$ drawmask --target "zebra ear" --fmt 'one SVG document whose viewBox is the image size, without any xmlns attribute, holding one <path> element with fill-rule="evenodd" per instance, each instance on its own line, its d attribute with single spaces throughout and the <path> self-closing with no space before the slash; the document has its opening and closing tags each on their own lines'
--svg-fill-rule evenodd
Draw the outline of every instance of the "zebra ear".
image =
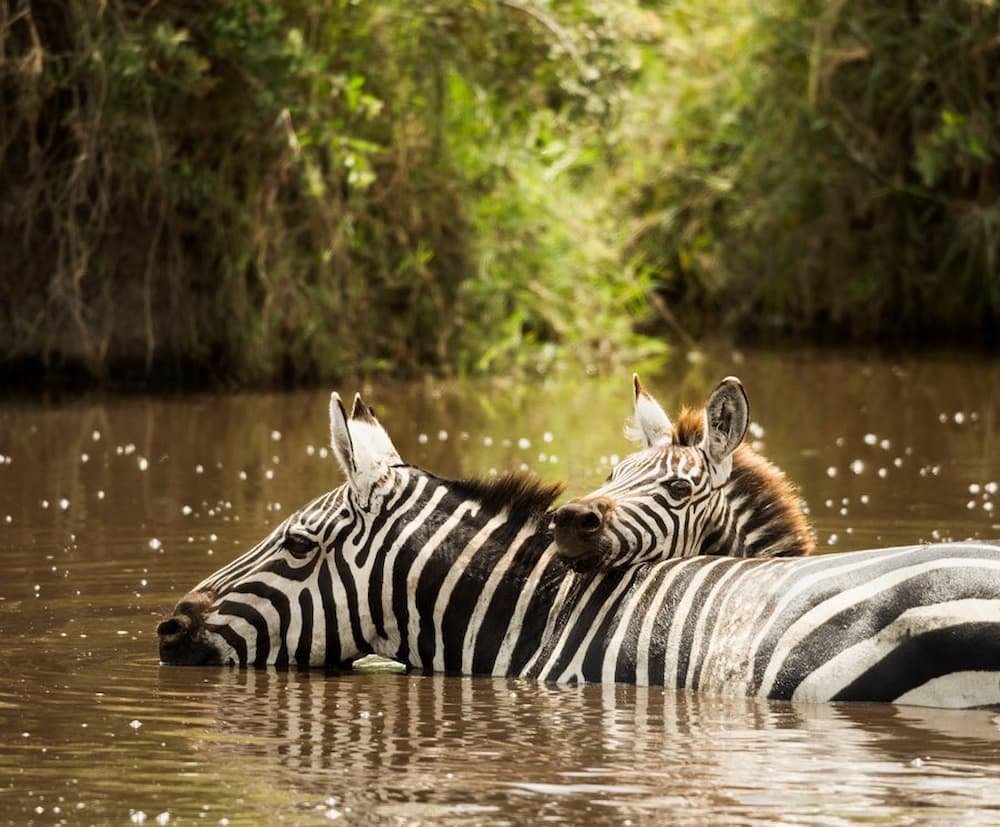
<svg viewBox="0 0 1000 827">
<path fill-rule="evenodd" d="M 730 376 L 725 378 L 712 393 L 705 408 L 704 434 L 702 445 L 713 465 L 713 485 L 722 484 L 731 472 L 731 455 L 743 440 L 749 424 L 749 406 L 747 396 L 738 378 Z"/>
<path fill-rule="evenodd" d="M 392 475 L 391 466 L 401 463 L 400 458 L 388 435 L 375 416 L 374 411 L 356 394 L 349 419 L 338 393 L 331 395 L 330 411 L 332 447 L 352 489 L 356 492 L 361 503 L 369 503 L 372 492 L 386 483 Z"/>
<path fill-rule="evenodd" d="M 637 374 L 633 374 L 634 420 L 634 427 L 629 430 L 631 436 L 641 443 L 645 447 L 649 447 L 670 442 L 673 434 L 673 426 L 668 416 L 662 408 L 643 386 Z"/>
<path fill-rule="evenodd" d="M 350 481 L 357 472 L 357 466 L 355 461 L 353 444 L 348 424 L 346 412 L 338 393 L 332 392 L 330 403 L 330 416 L 331 446 L 341 466 Z"/>
</svg>

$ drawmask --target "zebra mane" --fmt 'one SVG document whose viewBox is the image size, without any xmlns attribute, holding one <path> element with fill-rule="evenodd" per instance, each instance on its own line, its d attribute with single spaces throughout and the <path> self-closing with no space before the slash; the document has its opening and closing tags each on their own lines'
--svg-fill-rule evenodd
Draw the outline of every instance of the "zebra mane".
<svg viewBox="0 0 1000 827">
<path fill-rule="evenodd" d="M 681 446 L 694 446 L 700 443 L 704 434 L 704 408 L 699 409 L 683 406 L 680 410 L 674 424 L 671 444 Z"/>
<path fill-rule="evenodd" d="M 508 471 L 491 478 L 474 477 L 451 481 L 459 492 L 479 502 L 486 510 L 497 513 L 507 507 L 513 516 L 525 519 L 539 517 L 551 508 L 554 502 L 564 489 L 563 483 L 546 483 L 534 474 L 512 471 Z"/>
</svg>

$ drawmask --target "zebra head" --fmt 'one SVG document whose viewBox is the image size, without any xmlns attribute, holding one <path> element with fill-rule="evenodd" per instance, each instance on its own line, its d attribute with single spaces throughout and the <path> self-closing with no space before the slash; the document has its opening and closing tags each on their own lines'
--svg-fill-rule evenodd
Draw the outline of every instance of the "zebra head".
<svg viewBox="0 0 1000 827">
<path fill-rule="evenodd" d="M 568 502 L 555 513 L 555 538 L 559 552 L 576 569 L 620 567 L 649 561 L 707 553 L 746 556 L 804 553 L 811 549 L 812 537 L 795 492 L 779 470 L 742 443 L 749 424 L 749 404 L 742 385 L 736 377 L 725 378 L 712 393 L 702 413 L 683 408 L 675 424 L 642 385 L 637 375 L 633 375 L 634 420 L 627 430 L 642 448 L 619 463 L 603 486 L 591 494 Z"/>
<path fill-rule="evenodd" d="M 290 515 L 257 545 L 195 587 L 157 627 L 160 659 L 165 663 L 183 665 L 214 664 L 325 664 L 336 666 L 361 654 L 356 617 L 344 617 L 357 556 L 353 552 L 366 543 L 374 523 L 397 486 L 396 469 L 407 468 L 371 408 L 356 394 L 351 415 L 347 416 L 339 395 L 334 392 L 330 403 L 331 445 L 348 481 Z M 336 624 L 345 622 L 356 633 L 344 635 Z"/>
</svg>

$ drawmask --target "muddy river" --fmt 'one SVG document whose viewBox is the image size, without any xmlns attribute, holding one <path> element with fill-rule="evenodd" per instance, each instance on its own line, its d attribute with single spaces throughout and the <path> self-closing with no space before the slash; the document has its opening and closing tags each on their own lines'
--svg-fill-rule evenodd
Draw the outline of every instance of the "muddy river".
<svg viewBox="0 0 1000 827">
<path fill-rule="evenodd" d="M 888 706 L 767 703 L 620 686 L 553 686 L 521 681 L 410 676 L 381 670 L 352 675 L 158 666 L 154 627 L 185 590 L 260 539 L 281 516 L 341 481 L 326 445 L 328 389 L 275 394 L 6 396 L 0 400 L 0 823 L 357 823 L 708 823 L 1000 823 L 1000 715 L 995 711 L 944 711 Z M 839 551 L 950 538 L 1000 538 L 1000 361 L 962 355 L 906 359 L 726 352 L 643 378 L 667 409 L 703 400 L 723 375 L 738 373 L 750 396 L 753 440 L 798 483 L 809 504 L 822 550 Z M 621 428 L 630 407 L 629 375 L 563 376 L 538 381 L 379 383 L 362 387 L 405 459 L 447 476 L 527 466 L 549 479 L 570 479 L 569 495 L 596 488 L 616 458 L 630 452 Z"/>
</svg>

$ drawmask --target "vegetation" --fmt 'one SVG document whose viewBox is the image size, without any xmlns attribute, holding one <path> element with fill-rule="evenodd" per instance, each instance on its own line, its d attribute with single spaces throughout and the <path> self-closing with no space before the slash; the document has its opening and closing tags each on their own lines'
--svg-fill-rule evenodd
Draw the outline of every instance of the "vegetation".
<svg viewBox="0 0 1000 827">
<path fill-rule="evenodd" d="M 998 156 L 1000 73 L 1000 12 L 990 0 L 864 3 L 847 0 L 685 0 L 657 9 L 633 0 L 425 0 L 366 4 L 349 0 L 239 0 L 221 5 L 169 0 L 0 0 L 0 289 L 0 351 L 8 364 L 82 367 L 92 375 L 166 374 L 247 383 L 308 380 L 361 371 L 548 369 L 558 358 L 577 358 L 589 367 L 663 352 L 653 321 L 666 318 L 674 335 L 701 334 L 725 322 L 738 332 L 827 337 L 989 338 L 1000 320 Z"/>
<path fill-rule="evenodd" d="M 663 22 L 672 35 L 662 41 L 662 58 L 644 82 L 650 104 L 634 115 L 629 140 L 645 145 L 636 155 L 650 160 L 632 178 L 632 210 L 641 217 L 630 249 L 659 274 L 666 294 L 696 331 L 716 326 L 721 317 L 743 332 L 817 337 L 826 340 L 863 339 L 995 341 L 1000 303 L 1000 10 L 991 0 L 955 0 L 863 2 L 859 0 L 717 0 L 708 4 L 682 3 Z"/>
</svg>

